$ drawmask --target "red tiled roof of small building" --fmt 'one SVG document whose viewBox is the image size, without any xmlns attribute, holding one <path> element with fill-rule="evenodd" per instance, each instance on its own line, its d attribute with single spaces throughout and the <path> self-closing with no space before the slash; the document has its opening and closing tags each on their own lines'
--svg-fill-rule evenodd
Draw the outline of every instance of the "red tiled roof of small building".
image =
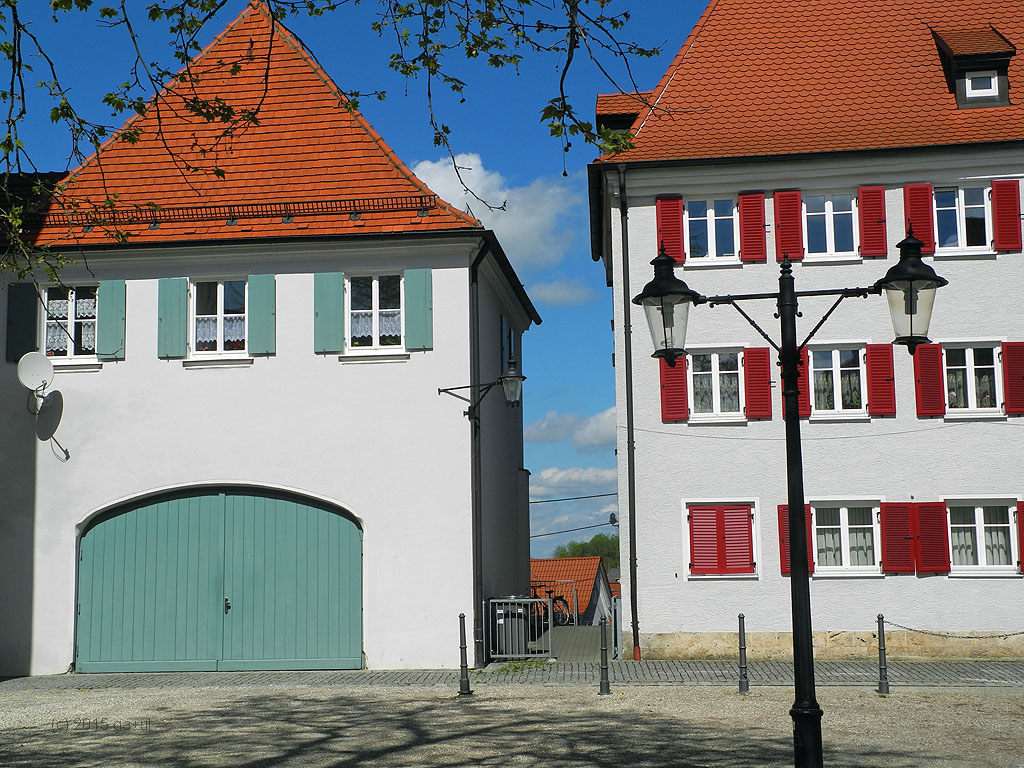
<svg viewBox="0 0 1024 768">
<path fill-rule="evenodd" d="M 963 56 L 1002 53 L 1011 54 L 1015 52 L 1015 48 L 1009 41 L 990 26 L 965 29 L 946 29 L 942 26 L 932 27 L 933 32 L 949 50 L 953 56 Z"/>
<path fill-rule="evenodd" d="M 37 235 L 35 241 L 63 245 L 111 244 L 110 228 L 126 232 L 131 243 L 464 229 L 481 227 L 477 220 L 439 200 L 401 161 L 291 33 L 269 15 L 262 1 L 254 0 L 188 67 L 198 82 L 172 82 L 145 115 L 134 117 L 73 173 Z M 259 106 L 258 123 L 239 127 L 232 135 L 220 136 L 227 124 L 197 117 L 184 110 L 185 98 L 224 98 L 239 112 Z M 119 134 L 128 129 L 142 130 L 137 144 L 122 141 Z M 87 226 L 88 218 L 101 218 L 96 226 Z M 107 199 L 113 199 L 114 209 L 104 208 Z M 222 178 L 213 172 L 217 167 L 225 172 Z"/>
<path fill-rule="evenodd" d="M 597 115 L 630 114 L 637 114 L 646 108 L 646 102 L 652 95 L 651 91 L 629 93 L 601 94 L 597 95 L 596 110 Z"/>
<path fill-rule="evenodd" d="M 531 581 L 531 589 L 538 587 L 536 597 L 547 597 L 545 588 L 553 590 L 552 597 L 564 596 L 572 609 L 572 586 L 568 582 L 574 582 L 578 604 L 577 612 L 582 615 L 589 607 L 592 593 L 601 563 L 600 555 L 587 557 L 535 558 L 530 559 Z"/>
<path fill-rule="evenodd" d="M 645 161 L 773 155 L 1021 140 L 1024 129 L 1024 67 L 1012 60 L 1008 77 L 1011 105 L 958 110 L 955 95 L 949 89 L 932 27 L 952 35 L 964 49 L 993 42 L 978 42 L 977 30 L 990 25 L 1019 50 L 1024 36 L 1020 0 L 778 0 L 769 7 L 753 0 L 712 0 L 652 94 L 653 106 L 642 111 L 633 126 L 635 147 L 603 161 Z"/>
</svg>

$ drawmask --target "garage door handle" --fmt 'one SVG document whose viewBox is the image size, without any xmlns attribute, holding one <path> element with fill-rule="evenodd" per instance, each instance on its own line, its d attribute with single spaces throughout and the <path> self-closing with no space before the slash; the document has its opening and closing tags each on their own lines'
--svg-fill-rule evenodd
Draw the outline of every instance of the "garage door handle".
<svg viewBox="0 0 1024 768">
<path fill-rule="evenodd" d="M 230 611 L 231 607 L 231 603 L 228 597 L 224 597 L 224 613 L 226 614 Z"/>
</svg>

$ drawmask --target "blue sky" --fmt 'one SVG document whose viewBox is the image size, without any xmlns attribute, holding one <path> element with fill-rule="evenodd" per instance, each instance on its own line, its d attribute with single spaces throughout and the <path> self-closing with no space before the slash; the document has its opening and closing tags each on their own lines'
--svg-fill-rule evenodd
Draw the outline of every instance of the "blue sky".
<svg viewBox="0 0 1024 768">
<path fill-rule="evenodd" d="M 462 194 L 446 155 L 434 145 L 427 115 L 424 80 L 404 80 L 386 67 L 392 46 L 369 29 L 378 4 L 366 2 L 316 18 L 293 16 L 285 24 L 299 36 L 342 90 L 387 90 L 387 100 L 363 99 L 359 108 L 401 158 L 442 197 L 463 208 L 465 204 L 496 233 L 545 321 L 524 338 L 526 466 L 532 473 L 531 498 L 538 500 L 615 492 L 615 433 L 610 290 L 605 286 L 603 268 L 590 258 L 586 166 L 598 153 L 580 140 L 566 153 L 539 120 L 540 109 L 556 94 L 559 60 L 530 58 L 517 72 L 459 63 L 458 73 L 467 83 L 464 104 L 435 87 L 435 108 L 452 130 L 451 142 L 465 178 L 477 195 L 497 204 L 507 200 L 506 211 L 493 212 Z M 84 115 L 115 127 L 122 122 L 100 104 L 101 96 L 126 79 L 133 55 L 122 29 L 105 29 L 94 11 L 61 14 L 58 24 L 42 12 L 32 26 L 72 91 L 73 103 Z M 705 0 L 645 0 L 631 3 L 618 0 L 605 11 L 629 10 L 632 17 L 620 37 L 663 50 L 659 58 L 633 61 L 633 74 L 640 89 L 653 88 L 704 8 Z M 531 505 L 531 531 L 535 535 L 607 522 L 609 513 L 618 511 L 615 496 L 585 500 Z M 48 123 L 50 104 L 40 92 L 21 137 L 38 170 L 66 169 L 70 147 L 66 134 Z M 616 90 L 593 65 L 579 59 L 570 80 L 571 100 L 584 116 L 592 119 L 595 95 Z M 145 20 L 144 3 L 130 3 L 137 7 L 135 25 L 143 37 L 146 57 L 171 66 L 167 33 Z M 612 530 L 609 526 L 532 539 L 533 556 L 548 556 L 556 544 Z M 199 38 L 204 45 L 243 8 L 246 0 L 236 0 L 208 25 Z M 34 0 L 21 9 L 22 14 L 46 10 L 42 0 Z M 613 70 L 625 88 L 629 83 L 620 68 Z"/>
</svg>

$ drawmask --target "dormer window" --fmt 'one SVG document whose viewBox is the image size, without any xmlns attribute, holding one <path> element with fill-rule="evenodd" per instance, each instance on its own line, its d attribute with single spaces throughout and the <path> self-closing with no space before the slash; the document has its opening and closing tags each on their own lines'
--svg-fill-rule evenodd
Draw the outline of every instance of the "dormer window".
<svg viewBox="0 0 1024 768">
<path fill-rule="evenodd" d="M 998 85 L 997 74 L 995 70 L 988 70 L 986 71 L 973 71 L 965 73 L 965 95 L 967 99 L 983 97 L 998 97 Z"/>
<path fill-rule="evenodd" d="M 959 109 L 982 107 L 1006 106 L 1010 104 L 1008 76 L 1009 63 L 1016 53 L 1015 47 L 997 30 L 990 26 L 954 29 L 932 29 L 942 62 L 949 90 L 955 97 Z"/>
</svg>

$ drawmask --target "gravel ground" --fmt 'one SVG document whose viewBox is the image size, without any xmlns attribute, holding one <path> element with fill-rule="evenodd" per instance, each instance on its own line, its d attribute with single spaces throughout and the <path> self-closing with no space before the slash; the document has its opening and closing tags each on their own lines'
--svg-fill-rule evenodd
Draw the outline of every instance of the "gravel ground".
<svg viewBox="0 0 1024 768">
<path fill-rule="evenodd" d="M 745 696 L 723 687 L 669 686 L 613 687 L 612 696 L 598 696 L 595 686 L 517 686 L 479 686 L 472 697 L 457 697 L 451 689 L 434 687 L 379 687 L 355 690 L 322 687 L 156 688 L 137 690 L 62 690 L 6 691 L 0 701 L 0 765 L 9 766 L 458 766 L 727 767 L 792 766 L 791 689 L 760 687 Z M 887 697 L 847 686 L 817 690 L 824 710 L 825 765 L 847 768 L 1024 768 L 1024 692 L 1019 688 L 900 688 Z"/>
</svg>

